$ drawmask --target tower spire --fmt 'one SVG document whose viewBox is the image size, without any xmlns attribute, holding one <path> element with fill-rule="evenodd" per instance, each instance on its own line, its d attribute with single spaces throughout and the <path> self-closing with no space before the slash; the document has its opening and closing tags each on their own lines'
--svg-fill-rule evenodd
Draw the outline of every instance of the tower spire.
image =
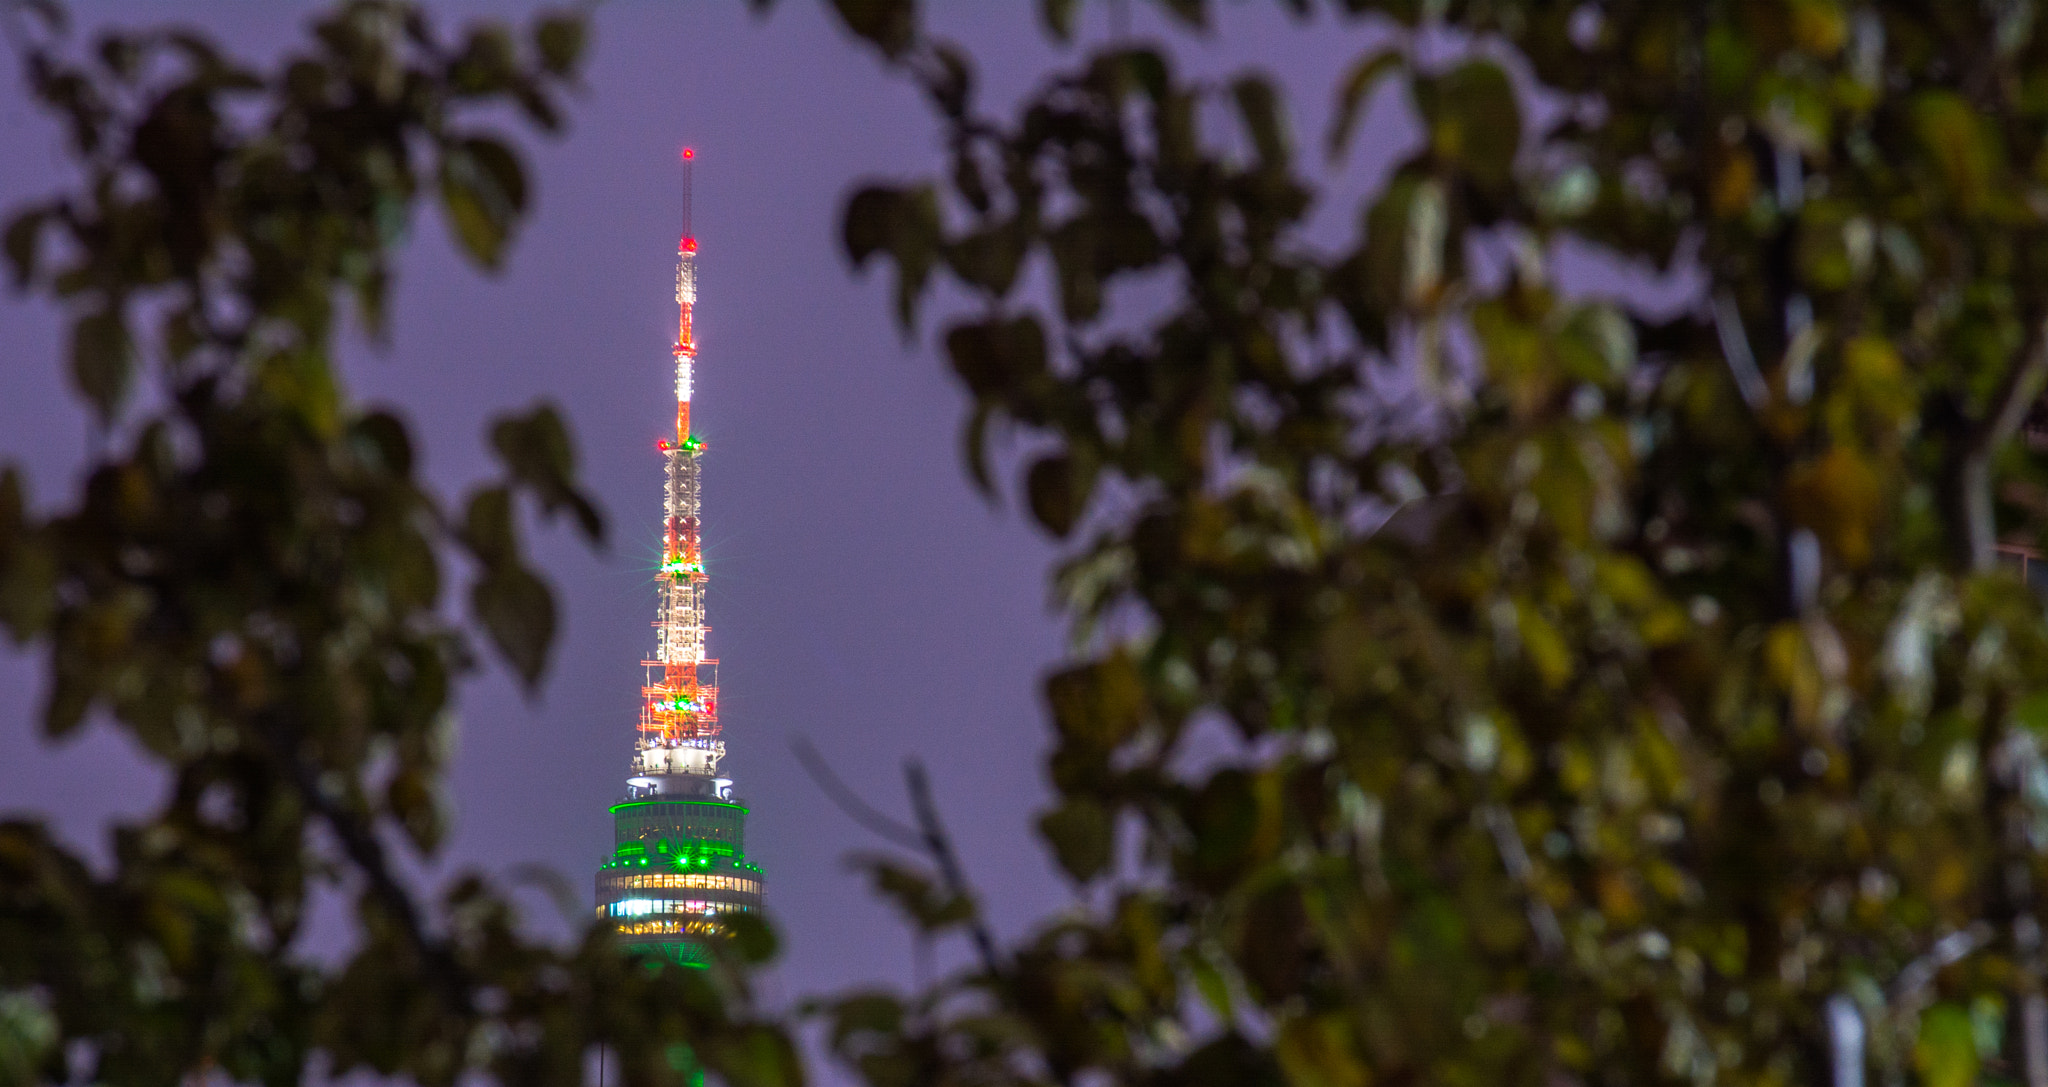
<svg viewBox="0 0 2048 1087">
<path fill-rule="evenodd" d="M 643 663 L 648 669 L 635 770 L 639 778 L 679 773 L 712 777 L 724 752 L 717 717 L 716 660 L 705 656 L 706 631 L 704 602 L 708 581 L 701 548 L 701 441 L 693 434 L 691 416 L 697 348 L 694 333 L 697 244 L 687 225 L 694 150 L 683 149 L 685 231 L 678 244 L 675 298 L 679 313 L 677 338 L 672 346 L 677 401 L 675 437 L 659 444 L 667 459 L 663 544 L 655 657 Z"/>
<path fill-rule="evenodd" d="M 679 317 L 672 353 L 677 404 L 675 436 L 657 442 L 665 460 L 662 561 L 659 569 L 655 651 L 648 661 L 632 770 L 626 800 L 613 806 L 616 850 L 597 874 L 598 908 L 630 950 L 656 954 L 685 966 L 707 962 L 706 942 L 722 930 L 720 914 L 759 910 L 762 899 L 761 871 L 744 855 L 745 806 L 731 795 L 731 781 L 716 776 L 725 751 L 718 719 L 717 661 L 706 655 L 705 595 L 709 583 L 701 546 L 701 460 L 705 445 L 692 431 L 691 409 L 698 349 L 694 334 L 697 244 L 690 227 L 690 184 L 695 151 L 683 149 L 683 233 L 678 246 L 675 293 Z"/>
</svg>

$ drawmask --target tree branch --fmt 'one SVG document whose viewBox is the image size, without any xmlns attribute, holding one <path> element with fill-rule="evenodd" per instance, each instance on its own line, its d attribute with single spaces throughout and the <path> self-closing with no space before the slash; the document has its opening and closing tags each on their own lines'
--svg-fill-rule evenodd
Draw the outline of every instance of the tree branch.
<svg viewBox="0 0 2048 1087">
<path fill-rule="evenodd" d="M 855 792 L 841 781 L 807 738 L 799 737 L 791 741 L 791 747 L 807 774 L 843 814 L 873 834 L 907 849 L 920 850 L 925 848 L 926 839 L 918 830 L 898 822 L 868 804 Z"/>
<path fill-rule="evenodd" d="M 469 976 L 444 944 L 429 933 L 413 896 L 393 873 L 385 850 L 374 829 L 338 804 L 322 789 L 313 767 L 303 758 L 290 734 L 278 729 L 272 735 L 282 735 L 287 748 L 280 759 L 309 809 L 331 830 L 348 859 L 366 880 L 370 894 L 394 921 L 452 1007 L 465 1016 L 475 1011 Z"/>
<path fill-rule="evenodd" d="M 2019 356 L 2006 374 L 1985 416 L 1971 429 L 1956 465 L 1953 497 L 1963 559 L 1967 569 L 1979 572 L 1990 570 L 1995 560 L 1996 533 L 1991 482 L 1991 459 L 2013 437 L 2048 379 L 2048 329 L 2038 320 L 2031 327 Z"/>
<path fill-rule="evenodd" d="M 971 889 L 941 822 L 931 796 L 928 778 L 922 764 L 913 759 L 905 763 L 906 783 L 923 838 L 923 848 L 933 859 L 953 895 L 969 900 Z M 967 924 L 986 973 L 992 978 L 1002 978 L 1004 974 L 995 939 L 978 913 Z"/>
</svg>

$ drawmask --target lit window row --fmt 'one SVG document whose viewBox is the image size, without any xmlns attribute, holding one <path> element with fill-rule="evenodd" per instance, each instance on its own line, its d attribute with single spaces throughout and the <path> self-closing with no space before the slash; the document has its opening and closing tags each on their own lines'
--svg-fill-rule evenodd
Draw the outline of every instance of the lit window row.
<svg viewBox="0 0 2048 1087">
<path fill-rule="evenodd" d="M 616 926 L 615 930 L 619 935 L 634 936 L 657 935 L 683 935 L 710 936 L 719 934 L 724 930 L 714 922 L 701 920 L 647 920 L 623 922 Z"/>
<path fill-rule="evenodd" d="M 759 894 L 761 890 L 760 881 L 751 878 L 697 873 L 659 873 L 612 877 L 608 882 L 610 887 L 618 889 L 690 889 L 735 891 Z"/>
<path fill-rule="evenodd" d="M 692 914 L 710 916 L 720 913 L 751 912 L 751 907 L 727 903 L 698 900 L 648 899 L 636 898 L 599 906 L 597 912 L 599 917 L 635 917 L 670 914 Z"/>
</svg>

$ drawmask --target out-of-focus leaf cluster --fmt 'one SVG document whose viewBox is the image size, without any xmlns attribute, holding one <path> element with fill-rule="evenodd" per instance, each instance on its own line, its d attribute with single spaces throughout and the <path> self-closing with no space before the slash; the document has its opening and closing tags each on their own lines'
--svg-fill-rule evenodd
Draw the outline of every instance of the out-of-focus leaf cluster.
<svg viewBox="0 0 2048 1087">
<path fill-rule="evenodd" d="M 1017 487 L 1032 518 L 1071 549 L 1053 584 L 1074 625 L 1076 660 L 1047 679 L 1056 801 L 1038 827 L 1084 903 L 1003 954 L 914 996 L 855 993 L 831 1010 L 836 1049 L 874 1087 L 929 1083 L 1767 1083 L 1862 1082 L 2039 1082 L 2048 1071 L 2040 892 L 2048 816 L 2048 648 L 2041 601 L 1993 557 L 2038 548 L 2048 497 L 2032 410 L 2048 370 L 2048 35 L 2032 4 L 1474 0 L 1282 5 L 1358 42 L 1357 62 L 1330 88 L 1332 128 L 1304 142 L 1273 76 L 1187 77 L 1166 47 L 1121 38 L 1086 46 L 1005 116 L 975 108 L 971 65 L 901 2 L 865 5 L 848 24 L 927 91 L 951 160 L 938 178 L 863 188 L 847 205 L 843 238 L 853 263 L 892 265 L 905 325 L 942 280 L 977 300 L 948 314 L 940 342 L 971 400 L 964 438 L 971 475 L 994 494 L 1008 433 L 1029 435 Z M 1396 152 L 1344 238 L 1309 229 L 1380 107 L 1406 112 L 1420 140 Z M 1069 44 L 1102 8 L 1046 0 L 1045 27 Z M 1593 255 L 1617 293 L 1555 278 L 1563 250 Z M 963 922 L 910 893 L 907 914 L 932 931 Z M 1155 6 L 1197 32 L 1213 5 L 1191 0 Z M 1650 306 L 1656 274 L 1693 284 L 1680 305 Z M 1187 761 L 1224 737 L 1237 757 Z"/>
<path fill-rule="evenodd" d="M 510 130 L 557 131 L 586 48 L 582 14 L 544 14 L 523 31 L 489 21 L 448 37 L 411 4 L 363 0 L 317 15 L 306 40 L 276 63 L 252 67 L 190 30 L 106 31 L 79 48 L 52 4 L 0 3 L 34 99 L 67 127 L 75 184 L 12 215 L 3 234 L 13 288 L 55 306 L 70 319 L 69 375 L 98 424 L 82 486 L 34 495 L 18 466 L 0 466 L 0 626 L 46 663 L 44 729 L 54 739 L 95 721 L 120 729 L 166 776 L 162 807 L 115 830 L 110 864 L 90 866 L 32 819 L 0 823 L 0 1082 L 178 1083 L 216 1076 L 275 1085 L 365 1071 L 438 1085 L 481 1074 L 509 1083 L 580 1083 L 597 1045 L 611 1049 L 617 1082 L 681 1085 L 712 1069 L 734 1084 L 785 1085 L 799 1076 L 783 1033 L 750 1015 L 743 963 L 772 954 L 773 938 L 755 926 L 730 946 L 733 969 L 663 972 L 626 959 L 601 926 L 570 947 L 536 940 L 494 883 L 464 875 L 433 902 L 413 892 L 404 873 L 437 853 L 446 830 L 452 689 L 480 632 L 530 688 L 542 678 L 556 630 L 554 597 L 521 545 L 522 506 L 600 539 L 603 522 L 577 481 L 572 444 L 560 415 L 546 404 L 496 420 L 488 437 L 504 473 L 453 503 L 420 480 L 414 435 L 394 412 L 350 400 L 334 357 L 345 319 L 381 338 L 397 257 L 423 203 L 436 203 L 460 248 L 485 269 L 499 266 L 528 208 L 530 185 Z M 354 946 L 308 950 L 303 938 L 310 901 L 324 891 L 354 906 Z M 443 593 L 468 568 L 469 620 Z"/>
</svg>

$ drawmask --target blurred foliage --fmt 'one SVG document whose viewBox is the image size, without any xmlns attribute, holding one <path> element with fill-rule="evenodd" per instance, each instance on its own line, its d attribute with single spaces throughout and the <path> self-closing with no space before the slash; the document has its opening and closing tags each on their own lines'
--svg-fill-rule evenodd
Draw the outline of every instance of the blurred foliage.
<svg viewBox="0 0 2048 1087">
<path fill-rule="evenodd" d="M 765 930 L 733 943 L 733 969 L 649 971 L 595 927 L 571 947 L 536 940 L 518 921 L 505 888 L 466 874 L 430 900 L 407 879 L 442 843 L 452 687 L 481 635 L 530 688 L 543 676 L 556 626 L 552 592 L 524 555 L 520 523 L 563 514 L 593 542 L 603 525 L 575 478 L 572 444 L 558 412 L 544 404 L 494 421 L 488 435 L 504 476 L 453 502 L 420 480 L 412 430 L 391 410 L 352 402 L 335 363 L 336 339 L 350 326 L 381 340 L 397 255 L 423 204 L 435 204 L 462 251 L 484 269 L 498 268 L 528 207 L 529 187 L 511 130 L 556 131 L 583 58 L 587 28 L 581 12 L 542 15 L 525 30 L 488 22 L 448 37 L 408 3 L 352 0 L 321 14 L 281 61 L 255 68 L 190 30 L 107 31 L 79 44 L 52 3 L 4 0 L 0 16 L 36 103 L 64 124 L 75 182 L 59 196 L 15 210 L 3 233 L 13 287 L 69 319 L 69 378 L 98 423 L 78 488 L 38 501 L 19 465 L 0 466 L 0 625 L 45 664 L 43 729 L 54 739 L 95 721 L 121 730 L 168 778 L 162 806 L 113 832 L 110 864 L 88 865 L 35 820 L 0 821 L 0 1083 L 288 1083 L 365 1071 L 435 1085 L 482 1073 L 504 1083 L 580 1083 L 598 1045 L 614 1051 L 612 1082 L 681 1085 L 710 1068 L 735 1085 L 776 1085 L 796 1079 L 793 1051 L 779 1028 L 750 1016 L 744 963 L 774 952 Z M 310 901 L 339 893 L 354 906 L 353 946 L 309 949 L 303 936 Z M 469 580 L 467 620 L 442 590 L 456 576 Z"/>
<path fill-rule="evenodd" d="M 920 933 L 969 937 L 971 964 L 917 992 L 849 992 L 817 1003 L 831 1048 L 868 1084 L 1253 1084 L 2048 1083 L 2048 969 L 2038 917 L 2048 835 L 2048 648 L 2041 601 L 1995 555 L 2042 539 L 2048 476 L 2028 422 L 2048 360 L 2048 34 L 2031 2 L 1395 0 L 1282 5 L 1359 45 L 1312 140 L 1272 73 L 1188 77 L 1165 44 L 1076 41 L 1099 7 L 1041 0 L 1042 23 L 1068 59 L 1004 115 L 977 107 L 971 58 L 926 30 L 913 0 L 834 0 L 844 24 L 924 89 L 947 140 L 943 176 L 856 192 L 844 218 L 848 256 L 892 266 L 905 329 L 939 289 L 958 300 L 939 339 L 969 395 L 966 465 L 992 497 L 1009 471 L 1031 518 L 1069 546 L 1053 585 L 1073 624 L 1074 660 L 1046 680 L 1056 801 L 1037 824 L 1077 903 L 1011 945 L 992 938 L 917 774 L 918 827 L 891 833 L 924 859 L 863 862 Z M 435 855 L 450 684 L 480 632 L 529 684 L 545 670 L 553 604 L 518 544 L 524 509 L 599 533 L 559 417 L 544 405 L 492 427 L 505 478 L 449 503 L 419 483 L 404 422 L 347 400 L 331 360 L 341 310 L 378 334 L 395 251 L 424 199 L 483 268 L 502 262 L 529 195 L 507 119 L 553 129 L 582 50 L 575 16 L 444 40 L 407 6 L 347 3 L 275 69 L 251 70 L 189 33 L 107 35 L 74 60 L 43 3 L 6 7 L 37 97 L 69 125 L 81 183 L 7 224 L 15 283 L 71 316 L 70 375 L 101 421 L 100 451 L 79 492 L 44 510 L 12 467 L 0 479 L 0 623 L 47 658 L 50 732 L 111 720 L 172 774 L 164 808 L 116 832 L 112 867 L 95 872 L 32 821 L 0 825 L 0 1078 L 161 1083 L 210 1074 L 273 1084 L 361 1068 L 442 1085 L 471 1072 L 527 1083 L 580 1080 L 592 1044 L 615 1046 L 629 1084 L 686 1080 L 698 1063 L 741 1086 L 798 1080 L 787 1028 L 753 1012 L 745 969 L 645 972 L 595 936 L 572 950 L 530 942 L 497 887 L 465 876 L 432 904 L 410 892 L 393 849 Z M 355 892 L 361 946 L 330 968 L 299 945 L 308 895 L 337 884 Z M 1655 273 L 1691 286 L 1673 308 L 1558 276 L 1567 248 L 1639 285 Z M 1413 129 L 1356 209 L 1335 194 L 1388 110 Z M 1158 0 L 1169 35 L 1213 33 L 1208 0 Z M 470 619 L 454 622 L 440 592 L 445 563 L 470 572 Z M 750 925 L 734 959 L 771 956 L 772 935 Z M 1234 758 L 1186 758 L 1225 736 Z"/>
<path fill-rule="evenodd" d="M 1144 11 L 1162 40 L 1080 38 L 1084 25 L 1131 23 L 1120 5 L 1041 0 L 1042 23 L 1064 59 L 1014 107 L 978 107 L 970 56 L 926 29 L 912 0 L 838 4 L 850 27 L 926 92 L 950 158 L 939 177 L 863 188 L 843 220 L 851 261 L 892 266 L 905 328 L 934 295 L 951 299 L 940 340 L 971 400 L 964 455 L 982 489 L 1021 454 L 1015 494 L 1068 552 L 1053 581 L 1072 626 L 1076 659 L 1047 680 L 1056 799 L 1038 829 L 1078 892 L 1075 909 L 925 991 L 856 993 L 824 1006 L 837 1054 L 869 1084 L 1273 1084 L 2018 1083 L 2048 1087 L 2048 1022 L 2040 916 L 2048 826 L 2048 651 L 2042 601 L 1995 558 L 1999 545 L 2038 546 L 2048 505 L 2042 436 L 2024 426 L 2048 367 L 2048 28 L 2032 0 L 1394 0 L 1280 5 L 1356 46 L 1356 61 L 1328 91 L 1327 129 L 1303 135 L 1276 71 L 1189 77 L 1173 59 L 1178 43 L 1214 33 L 1209 0 L 1161 0 Z M 926 933 L 984 930 L 938 870 L 878 880 Z M 1365 141 L 1380 140 L 1366 199 L 1343 197 Z M 1650 307 L 1657 276 L 1686 298 Z M 1189 761 L 1224 736 L 1237 755 Z"/>
</svg>

